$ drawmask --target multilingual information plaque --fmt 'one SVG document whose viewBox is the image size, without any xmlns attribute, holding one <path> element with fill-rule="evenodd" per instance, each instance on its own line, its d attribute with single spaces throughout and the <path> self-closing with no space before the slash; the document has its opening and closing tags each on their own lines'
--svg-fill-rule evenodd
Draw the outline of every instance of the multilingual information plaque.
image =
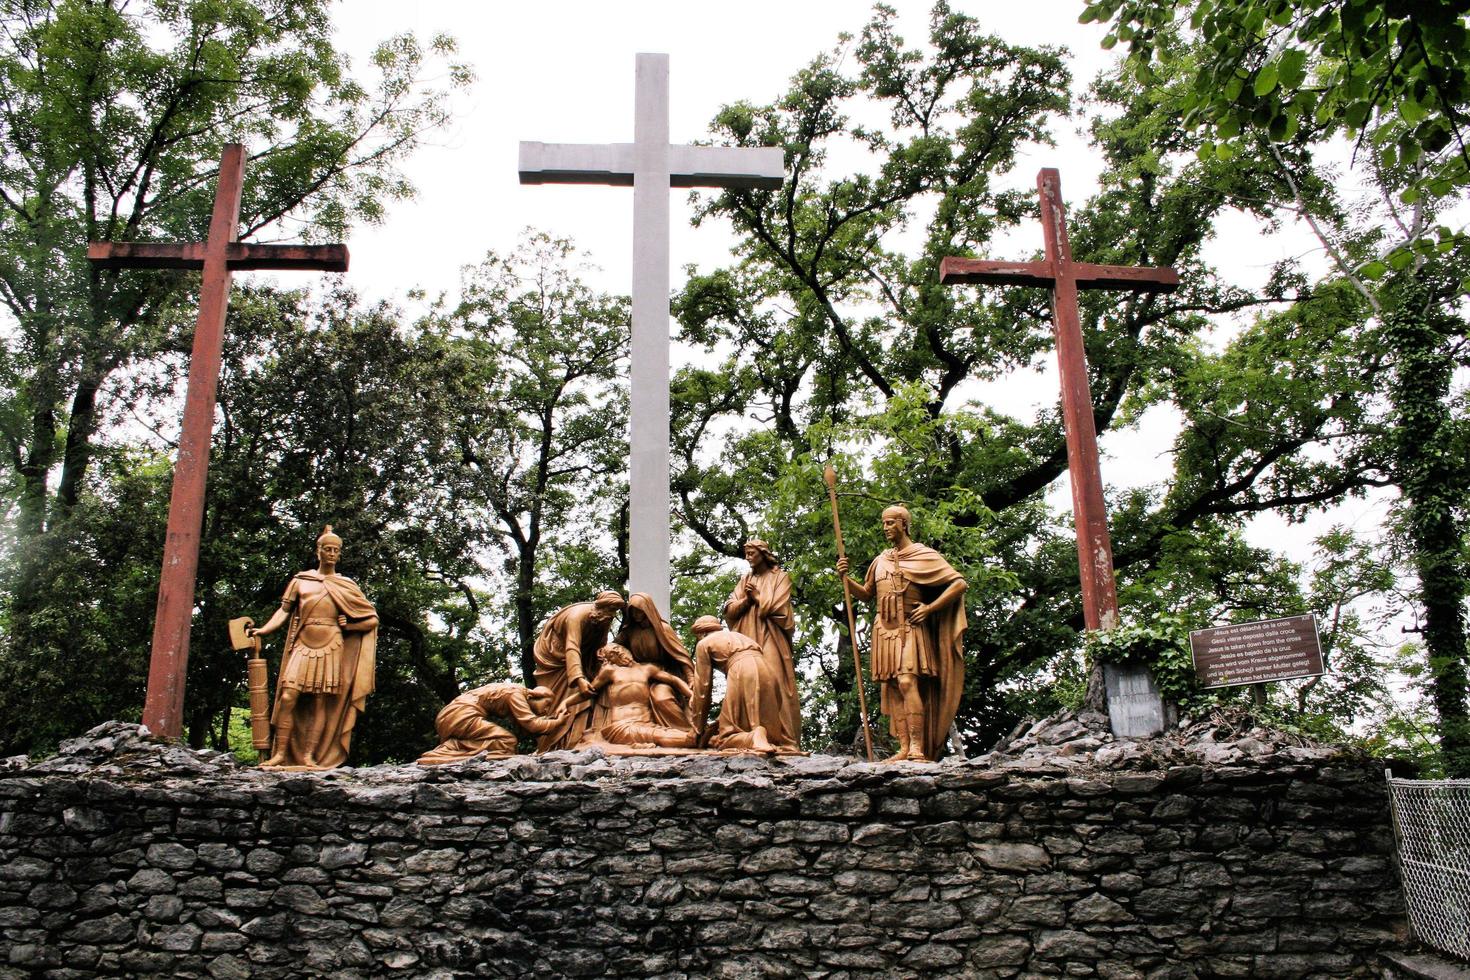
<svg viewBox="0 0 1470 980">
<path fill-rule="evenodd" d="M 1211 688 L 1260 683 L 1320 675 L 1324 670 L 1315 619 L 1311 614 L 1295 616 L 1192 631 L 1189 637 L 1198 684 L 1204 688 Z"/>
</svg>

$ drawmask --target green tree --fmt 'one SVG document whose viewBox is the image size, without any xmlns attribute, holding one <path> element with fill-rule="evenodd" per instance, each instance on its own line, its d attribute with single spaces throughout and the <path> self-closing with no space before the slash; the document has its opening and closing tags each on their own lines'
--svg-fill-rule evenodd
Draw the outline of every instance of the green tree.
<svg viewBox="0 0 1470 980">
<path fill-rule="evenodd" d="M 274 609 L 291 574 L 314 564 L 313 545 L 324 523 L 334 523 L 346 542 L 343 572 L 359 580 L 381 615 L 379 684 L 353 753 L 361 762 L 400 757 L 432 738 L 434 713 L 468 682 L 509 669 L 482 628 L 481 553 L 488 545 L 478 501 L 460 492 L 459 409 L 479 371 L 468 349 L 431 323 L 404 327 L 399 312 L 383 305 L 364 309 L 345 291 L 311 302 L 302 293 L 238 290 L 231 312 L 203 532 L 185 718 L 191 744 L 219 744 L 231 707 L 239 703 L 244 665 L 225 640 L 227 619 L 248 614 L 260 621 Z M 41 540 L 47 554 L 24 635 L 8 629 L 0 653 L 0 743 L 13 750 L 40 748 L 110 717 L 136 717 L 140 708 L 171 474 L 164 446 L 132 442 L 103 454 L 102 477 L 78 502 L 76 516 Z M 182 358 L 137 383 L 136 422 L 168 432 Z"/>
<path fill-rule="evenodd" d="M 1034 190 L 1011 190 L 1014 161 L 1067 113 L 1069 78 L 1059 52 L 1009 46 L 941 3 L 935 6 L 926 46 L 909 47 L 894 33 L 894 12 L 881 7 L 859 37 L 795 75 L 790 91 L 771 104 L 729 106 L 712 124 L 720 140 L 784 146 L 790 178 L 780 191 L 730 191 L 705 199 L 700 216 L 727 218 L 744 238 L 736 265 L 693 278 L 675 305 L 687 341 L 732 354 L 718 370 L 686 370 L 675 388 L 676 500 L 696 553 L 734 556 L 748 528 L 765 530 L 792 565 L 805 648 L 821 650 L 822 671 L 836 683 L 842 667 L 827 650 L 843 623 L 820 470 L 828 455 L 865 460 L 842 464 L 849 552 L 863 560 L 879 551 L 876 514 L 889 500 L 904 499 L 918 515 L 917 539 L 935 545 L 970 578 L 967 689 L 961 728 L 982 745 L 1010 728 L 1017 714 L 1057 703 L 1043 685 L 1060 651 L 1078 650 L 1081 614 L 1069 520 L 1046 502 L 1046 491 L 1067 467 L 1060 415 L 1048 406 L 1032 417 L 986 402 L 1052 357 L 1048 299 L 1042 290 L 957 290 L 937 284 L 937 261 L 945 255 L 996 254 L 999 235 L 1023 222 L 1034 227 Z M 1107 164 L 1100 193 L 1074 208 L 1072 244 L 1082 261 L 1179 267 L 1185 288 L 1170 297 L 1086 295 L 1082 307 L 1097 427 L 1102 433 L 1132 425 L 1151 407 L 1167 405 L 1182 416 L 1173 476 L 1163 485 L 1111 496 L 1110 507 L 1121 586 L 1148 615 L 1132 587 L 1191 549 L 1210 570 L 1181 579 L 1174 601 L 1195 608 L 1199 627 L 1246 601 L 1248 551 L 1216 547 L 1251 514 L 1274 509 L 1293 516 L 1388 480 L 1360 435 L 1367 410 L 1361 398 L 1384 376 L 1383 357 L 1368 356 L 1352 327 L 1367 317 L 1360 296 L 1328 285 L 1309 303 L 1293 303 L 1305 281 L 1290 267 L 1282 267 L 1261 292 L 1231 285 L 1205 264 L 1201 254 L 1219 214 L 1248 200 L 1262 214 L 1291 194 L 1273 159 L 1201 157 L 1167 90 L 1129 78 L 1098 86 L 1093 137 Z M 1272 308 L 1222 352 L 1203 341 L 1213 315 Z M 835 741 L 849 742 L 843 717 L 826 717 Z M 1341 444 L 1353 451 L 1323 460 Z"/>
<path fill-rule="evenodd" d="M 351 221 L 377 219 L 389 201 L 412 192 L 397 165 L 445 115 L 445 94 L 422 83 L 431 65 L 452 50 L 452 41 L 437 37 L 427 50 L 409 35 L 389 40 L 372 57 L 378 81 L 368 86 L 351 77 L 345 57 L 332 47 L 326 0 L 226 0 L 205 4 L 103 0 L 12 0 L 0 5 L 5 41 L 0 47 L 0 299 L 10 315 L 0 376 L 0 444 L 20 501 L 16 529 L 23 546 L 78 503 L 92 460 L 109 378 L 171 350 L 187 349 L 194 278 L 183 274 L 99 271 L 84 260 L 88 240 L 200 240 L 206 230 L 221 145 L 232 140 L 247 143 L 249 167 L 242 210 L 242 239 L 266 232 L 288 219 L 317 235 L 338 235 Z"/>
<path fill-rule="evenodd" d="M 434 713 L 470 680 L 503 670 L 483 629 L 478 552 L 488 544 L 476 504 L 456 483 L 460 409 L 477 368 L 471 353 L 431 322 L 405 326 L 401 312 L 382 303 L 365 309 L 346 291 L 309 304 L 293 294 L 254 293 L 233 317 L 232 364 L 221 380 L 221 424 L 217 427 L 198 589 L 200 610 L 194 635 L 200 655 L 191 655 L 190 720 L 223 717 L 240 674 L 239 658 L 220 642 L 228 618 L 249 613 L 258 619 L 274 608 L 291 573 L 314 565 L 313 546 L 323 524 L 332 523 L 345 540 L 343 572 L 357 579 L 380 611 L 379 686 L 356 758 L 400 757 L 432 735 Z"/>
<path fill-rule="evenodd" d="M 378 218 L 389 201 L 412 193 L 398 166 L 424 135 L 445 119 L 446 94 L 422 80 L 452 53 L 452 41 L 438 37 L 426 48 L 409 35 L 390 39 L 373 54 L 371 84 L 352 78 L 345 56 L 332 48 L 326 2 L 121 3 L 110 0 L 0 3 L 0 301 L 6 310 L 0 370 L 0 440 L 15 543 L 8 556 L 5 671 L 23 670 L 89 643 L 115 661 L 126 641 L 129 661 L 147 647 L 104 611 L 96 611 L 90 628 L 64 629 L 79 595 L 57 577 L 63 571 L 90 576 L 99 566 L 76 563 L 119 561 L 118 575 L 77 580 L 119 582 L 156 574 L 134 566 L 132 546 L 106 554 L 83 543 L 90 532 L 108 536 L 118 500 L 138 501 L 154 479 L 167 479 L 167 466 L 131 443 L 105 434 L 167 384 L 178 353 L 189 350 L 197 279 L 184 273 L 99 271 L 84 260 L 88 240 L 199 240 L 207 227 L 220 148 L 232 139 L 247 144 L 249 167 L 242 208 L 242 238 L 271 234 L 285 221 L 315 237 L 339 236 L 350 223 Z M 103 480 L 76 529 L 69 527 L 100 464 Z M 450 85 L 467 82 L 465 70 L 450 65 Z"/>
<path fill-rule="evenodd" d="M 1442 224 L 1467 184 L 1463 122 L 1467 101 L 1464 9 L 1435 3 L 1410 9 L 1386 4 L 1348 0 L 1294 5 L 1247 2 L 1231 4 L 1095 3 L 1083 17 L 1115 21 L 1113 36 L 1131 42 L 1133 69 L 1204 138 L 1198 151 L 1205 158 L 1258 160 L 1272 172 L 1277 212 L 1301 219 L 1318 238 L 1333 267 L 1315 291 L 1356 292 L 1361 314 L 1341 327 L 1352 332 L 1376 383 L 1358 393 L 1362 422 L 1342 448 L 1360 459 L 1379 459 L 1399 497 L 1396 521 L 1412 555 L 1407 564 L 1419 580 L 1415 603 L 1420 614 L 1445 768 L 1455 775 L 1470 774 L 1465 604 L 1470 588 L 1463 553 L 1470 529 L 1463 491 L 1467 464 L 1463 408 L 1452 374 L 1464 362 L 1465 330 L 1459 304 L 1470 277 L 1470 251 L 1463 235 Z M 1344 176 L 1333 137 L 1356 137 Z M 1371 193 L 1365 202 L 1343 189 L 1355 183 Z M 1175 19 L 1185 8 L 1194 12 L 1187 25 Z"/>
<path fill-rule="evenodd" d="M 608 533 L 625 508 L 627 383 L 618 379 L 628 344 L 628 300 L 595 293 L 577 279 L 573 244 L 541 234 L 528 234 L 513 256 L 490 255 L 467 273 L 459 305 L 442 320 L 476 370 L 463 386 L 458 444 L 463 466 L 463 494 L 488 506 L 495 518 L 491 538 L 504 554 L 510 580 L 508 602 L 517 663 L 528 682 L 534 671 L 534 640 L 541 621 L 563 603 L 581 601 L 598 589 L 619 587 L 626 578 L 626 548 L 615 556 L 607 552 Z"/>
<path fill-rule="evenodd" d="M 1200 43 L 1178 94 L 1186 124 L 1199 127 L 1215 150 L 1228 155 L 1241 134 L 1253 131 L 1279 143 L 1341 135 L 1356 140 L 1356 149 L 1384 167 L 1403 171 L 1402 201 L 1410 205 L 1422 198 L 1460 197 L 1470 183 L 1470 152 L 1466 143 L 1470 106 L 1469 15 L 1463 3 L 1435 0 L 1411 4 L 1381 0 L 1093 0 L 1082 13 L 1082 22 L 1101 21 L 1110 25 L 1103 47 L 1126 41 L 1132 66 L 1142 78 L 1151 78 L 1151 68 L 1173 59 L 1170 48 L 1184 18 Z M 1439 230 L 1439 241 L 1451 236 L 1447 228 Z"/>
<path fill-rule="evenodd" d="M 1467 645 L 1465 606 L 1470 589 L 1465 550 L 1470 540 L 1470 497 L 1466 497 L 1470 464 L 1463 411 L 1456 418 L 1451 383 L 1454 370 L 1463 365 L 1466 323 L 1452 312 L 1458 282 L 1424 268 L 1393 283 L 1393 304 L 1383 321 L 1383 341 L 1397 356 L 1392 390 L 1396 480 L 1402 494 L 1400 520 L 1418 582 L 1417 604 L 1423 615 L 1422 634 L 1429 665 L 1429 687 L 1438 717 L 1438 730 L 1444 769 L 1453 778 L 1470 778 L 1470 649 Z"/>
</svg>

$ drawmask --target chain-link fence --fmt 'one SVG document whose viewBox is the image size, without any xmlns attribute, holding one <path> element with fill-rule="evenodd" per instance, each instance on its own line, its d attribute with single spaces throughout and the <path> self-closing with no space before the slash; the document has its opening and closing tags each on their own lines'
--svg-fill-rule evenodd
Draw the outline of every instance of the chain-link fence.
<svg viewBox="0 0 1470 980">
<path fill-rule="evenodd" d="M 1387 777 L 1406 904 L 1414 932 L 1427 946 L 1470 960 L 1470 780 L 1418 780 Z"/>
</svg>

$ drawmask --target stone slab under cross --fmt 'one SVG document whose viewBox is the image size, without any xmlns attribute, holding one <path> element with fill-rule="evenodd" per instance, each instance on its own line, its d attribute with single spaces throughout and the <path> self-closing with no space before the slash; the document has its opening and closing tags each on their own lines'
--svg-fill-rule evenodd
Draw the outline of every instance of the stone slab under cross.
<svg viewBox="0 0 1470 980">
<path fill-rule="evenodd" d="M 90 242 L 87 257 L 96 266 L 107 269 L 147 267 L 203 270 L 200 297 L 171 497 L 143 720 L 154 735 L 177 740 L 182 734 L 183 703 L 209 457 L 224 327 L 233 270 L 297 269 L 347 271 L 349 259 L 346 245 L 276 245 L 238 242 L 239 213 L 243 186 L 244 147 L 228 143 L 223 150 L 208 238 L 202 243 Z"/>
<path fill-rule="evenodd" d="M 669 411 L 670 187 L 709 187 L 779 189 L 784 179 L 784 151 L 779 148 L 704 147 L 669 144 L 669 56 L 641 52 L 636 58 L 634 143 L 560 144 L 521 142 L 519 172 L 521 183 L 599 184 L 634 187 L 632 319 L 629 438 L 630 448 L 629 591 L 649 593 L 664 616 L 670 614 Z"/>
<path fill-rule="evenodd" d="M 1045 167 L 1037 179 L 1045 244 L 1044 260 L 1017 263 L 946 256 L 940 263 L 940 282 L 947 284 L 977 283 L 1050 287 L 1056 343 L 1061 379 L 1061 396 L 1071 482 L 1085 626 L 1092 631 L 1117 626 L 1118 608 L 1094 417 L 1077 296 L 1078 289 L 1104 289 L 1140 292 L 1171 292 L 1179 287 L 1175 269 L 1106 265 L 1074 262 L 1068 239 L 1058 170 Z M 1108 683 L 1109 690 L 1136 691 L 1141 685 L 1154 691 L 1141 697 L 1158 703 L 1157 712 L 1148 704 L 1123 703 L 1121 696 L 1108 701 L 1116 734 L 1151 734 L 1163 726 L 1163 708 L 1145 668 L 1142 679 L 1129 675 L 1121 684 Z"/>
</svg>

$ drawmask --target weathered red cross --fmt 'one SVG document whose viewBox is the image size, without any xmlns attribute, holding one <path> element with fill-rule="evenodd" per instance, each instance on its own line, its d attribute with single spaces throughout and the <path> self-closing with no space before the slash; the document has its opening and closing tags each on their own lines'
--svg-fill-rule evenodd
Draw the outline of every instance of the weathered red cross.
<svg viewBox="0 0 1470 980">
<path fill-rule="evenodd" d="M 347 271 L 349 258 L 346 245 L 283 245 L 249 244 L 237 242 L 243 179 L 244 146 L 228 143 L 223 150 L 208 240 L 202 243 L 93 242 L 89 244 L 88 259 L 102 268 L 158 267 L 204 270 L 171 498 L 143 721 L 155 735 L 175 740 L 181 736 L 184 691 L 210 445 L 222 353 L 223 331 L 233 270 L 292 269 Z"/>
<path fill-rule="evenodd" d="M 1045 168 L 1037 175 L 1045 242 L 1045 260 L 1028 262 L 1008 262 L 947 257 L 940 262 L 941 283 L 992 283 L 1008 285 L 1050 286 L 1061 383 L 1061 393 L 1071 481 L 1085 624 L 1088 629 L 1107 629 L 1117 625 L 1117 599 L 1093 412 L 1077 298 L 1078 289 L 1116 289 L 1140 292 L 1171 292 L 1179 286 L 1175 269 L 1104 265 L 1073 262 L 1065 225 L 1065 215 L 1057 169 Z"/>
</svg>

